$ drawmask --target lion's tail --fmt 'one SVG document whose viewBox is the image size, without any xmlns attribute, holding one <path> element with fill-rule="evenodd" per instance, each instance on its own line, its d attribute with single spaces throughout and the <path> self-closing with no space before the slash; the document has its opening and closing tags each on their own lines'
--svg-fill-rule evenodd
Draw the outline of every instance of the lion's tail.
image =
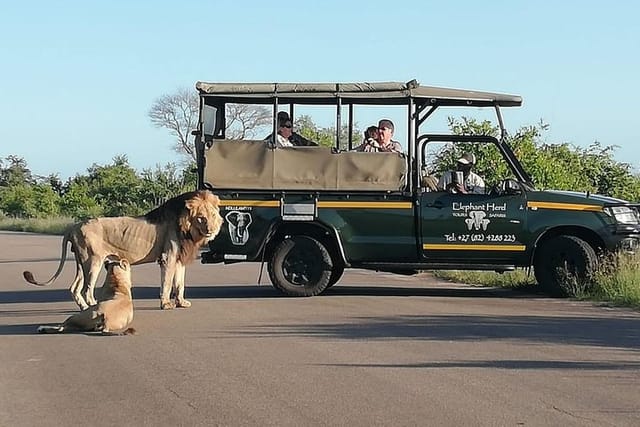
<svg viewBox="0 0 640 427">
<path fill-rule="evenodd" d="M 63 268 L 64 264 L 66 260 L 67 250 L 67 244 L 70 240 L 70 232 L 66 232 L 64 236 L 62 243 L 62 253 L 58 268 L 54 274 L 49 280 L 44 282 L 40 282 L 36 281 L 34 277 L 32 272 L 28 271 L 24 271 L 23 275 L 26 281 L 32 284 L 40 286 L 44 286 L 49 284 L 53 282 L 60 274 Z"/>
<path fill-rule="evenodd" d="M 128 328 L 121 333 L 124 335 L 135 335 L 137 334 L 137 330 L 135 328 L 131 327 Z"/>
</svg>

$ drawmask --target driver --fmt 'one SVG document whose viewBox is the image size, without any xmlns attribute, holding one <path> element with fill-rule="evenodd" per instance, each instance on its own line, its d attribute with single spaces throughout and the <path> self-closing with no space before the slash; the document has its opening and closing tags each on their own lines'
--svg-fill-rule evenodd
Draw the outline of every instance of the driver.
<svg viewBox="0 0 640 427">
<path fill-rule="evenodd" d="M 483 179 L 472 171 L 472 169 L 476 162 L 475 154 L 470 153 L 464 153 L 457 161 L 457 166 L 455 171 L 448 171 L 443 174 L 440 179 L 437 186 L 440 191 L 449 191 L 460 194 L 485 194 L 485 184 Z M 462 182 L 457 182 L 456 176 L 462 175 Z"/>
</svg>

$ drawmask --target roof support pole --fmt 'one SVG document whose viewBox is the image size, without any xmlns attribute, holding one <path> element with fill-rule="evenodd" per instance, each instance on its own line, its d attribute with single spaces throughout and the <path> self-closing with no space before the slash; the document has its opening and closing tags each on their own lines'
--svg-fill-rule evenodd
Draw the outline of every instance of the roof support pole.
<svg viewBox="0 0 640 427">
<path fill-rule="evenodd" d="M 348 145 L 348 149 L 351 150 L 353 149 L 353 103 L 349 103 L 349 114 L 348 118 L 349 124 L 348 129 L 349 127 L 348 133 L 349 131 L 348 138 L 349 138 Z"/>
<path fill-rule="evenodd" d="M 505 139 L 507 135 L 507 131 L 504 125 L 504 124 L 501 112 L 499 107 L 496 103 L 494 106 L 496 113 L 500 130 L 500 140 L 502 143 Z"/>
<path fill-rule="evenodd" d="M 336 108 L 337 106 L 336 122 L 336 147 L 339 151 L 341 147 L 340 132 L 341 134 L 341 113 L 342 101 L 340 95 L 340 84 L 336 84 L 336 95 L 337 101 Z"/>
<path fill-rule="evenodd" d="M 417 128 L 415 118 L 415 105 L 413 97 L 409 97 L 408 102 L 408 120 L 407 124 L 408 142 L 408 176 L 407 183 L 409 191 L 413 191 L 413 183 L 417 174 L 415 146 L 416 134 L 416 130 Z"/>
<path fill-rule="evenodd" d="M 279 107 L 278 106 L 278 85 L 274 83 L 274 90 L 273 97 L 274 101 L 273 108 L 273 128 L 272 132 L 273 140 L 274 147 L 275 147 L 276 141 L 276 137 L 278 129 L 277 116 Z"/>
</svg>

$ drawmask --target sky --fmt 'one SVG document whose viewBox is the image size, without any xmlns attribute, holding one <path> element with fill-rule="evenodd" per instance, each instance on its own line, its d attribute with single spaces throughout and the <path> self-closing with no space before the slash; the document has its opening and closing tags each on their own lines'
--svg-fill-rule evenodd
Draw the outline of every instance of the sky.
<svg viewBox="0 0 640 427">
<path fill-rule="evenodd" d="M 432 0 L 362 1 L 180 1 L 15 1 L 5 0 L 0 9 L 0 157 L 11 155 L 23 156 L 34 175 L 58 174 L 63 179 L 85 172 L 93 164 L 109 164 L 114 156 L 125 154 L 137 170 L 180 160 L 168 130 L 153 127 L 147 115 L 153 101 L 180 88 L 194 88 L 195 82 L 361 82 L 418 80 L 421 84 L 522 95 L 523 107 L 503 110 L 506 126 L 513 134 L 519 127 L 543 121 L 551 126 L 542 138 L 549 143 L 570 143 L 584 148 L 596 140 L 605 145 L 616 145 L 615 158 L 640 169 L 635 102 L 640 98 L 640 2 L 615 0 L 607 1 Z"/>
</svg>

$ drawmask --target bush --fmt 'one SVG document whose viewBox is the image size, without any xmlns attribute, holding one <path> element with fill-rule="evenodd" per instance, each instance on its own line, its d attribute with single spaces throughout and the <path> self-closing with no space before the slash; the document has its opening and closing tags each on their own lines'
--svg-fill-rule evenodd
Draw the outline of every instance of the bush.
<svg viewBox="0 0 640 427">
<path fill-rule="evenodd" d="M 9 216 L 21 218 L 45 218 L 51 216 L 57 216 L 59 213 L 59 205 L 60 197 L 49 185 L 43 184 L 19 184 L 6 187 L 4 187 L 0 193 L 0 210 Z"/>
<path fill-rule="evenodd" d="M 603 261 L 593 275 L 593 285 L 591 293 L 594 298 L 628 306 L 640 307 L 640 253 L 632 254 L 621 252 L 609 256 Z"/>
</svg>

